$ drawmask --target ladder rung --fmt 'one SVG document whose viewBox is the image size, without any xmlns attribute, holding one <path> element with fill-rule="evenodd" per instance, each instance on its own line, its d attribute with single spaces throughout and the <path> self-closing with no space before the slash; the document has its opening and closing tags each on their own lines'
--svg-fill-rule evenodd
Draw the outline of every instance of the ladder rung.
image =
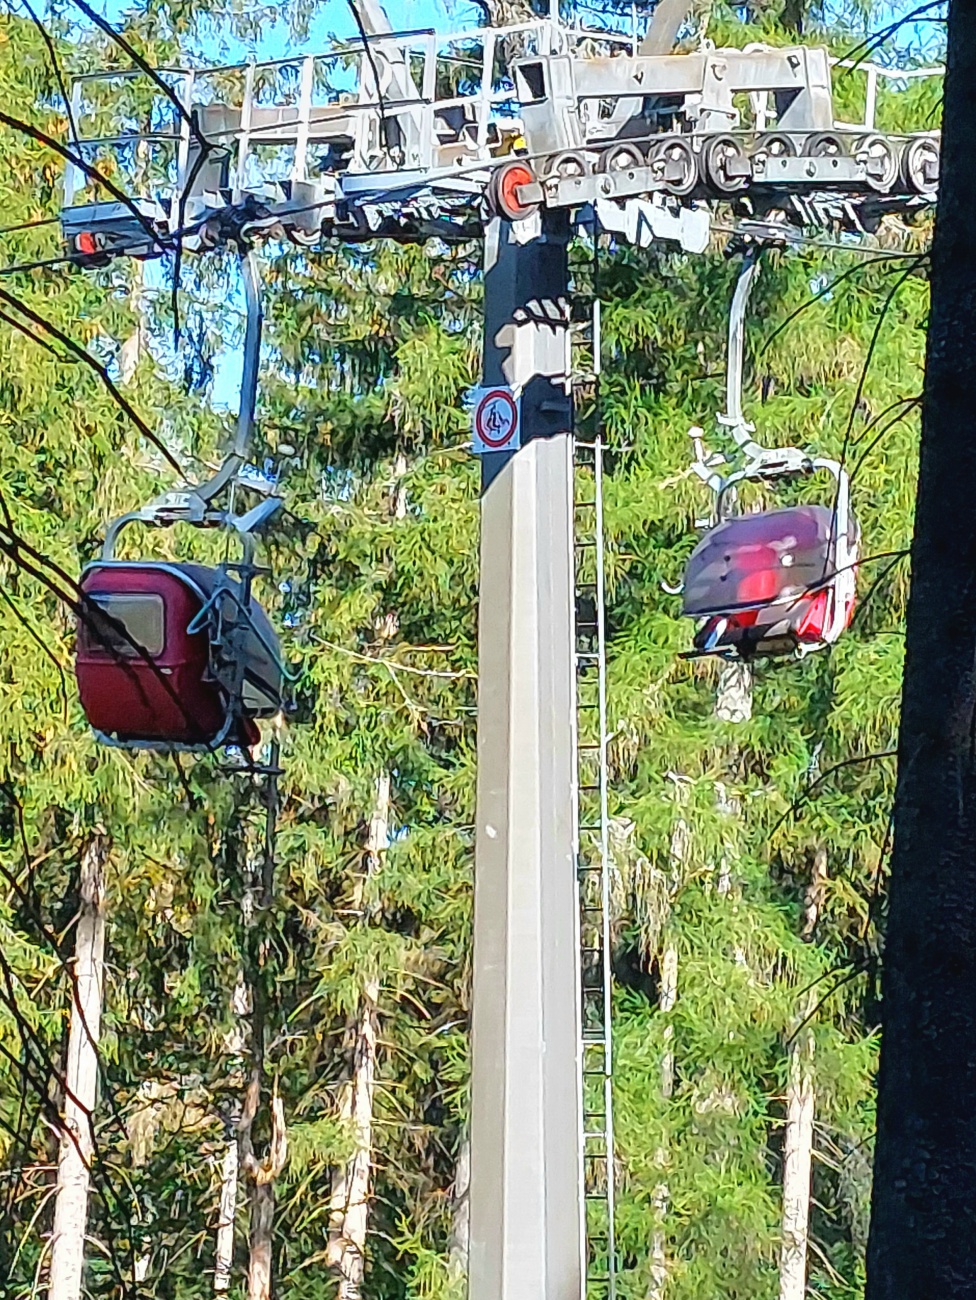
<svg viewBox="0 0 976 1300">
<path fill-rule="evenodd" d="M 594 508 L 597 504 L 596 500 L 578 501 L 574 503 L 575 508 L 579 509 L 588 508 Z"/>
</svg>

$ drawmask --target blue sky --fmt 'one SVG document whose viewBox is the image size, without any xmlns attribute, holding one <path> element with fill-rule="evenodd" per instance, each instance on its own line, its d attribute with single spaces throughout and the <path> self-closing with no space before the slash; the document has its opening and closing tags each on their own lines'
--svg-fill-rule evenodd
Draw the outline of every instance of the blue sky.
<svg viewBox="0 0 976 1300">
<path fill-rule="evenodd" d="M 462 0 L 386 0 L 386 10 L 393 29 L 402 31 L 429 28 L 441 31 L 453 31 L 477 24 L 478 16 L 476 7 Z M 301 43 L 305 51 L 315 51 L 326 48 L 332 35 L 348 38 L 358 35 L 347 0 L 327 0 L 319 6 L 319 11 L 312 25 L 309 40 Z M 223 45 L 232 60 L 252 54 L 259 58 L 274 58 L 293 53 L 295 48 L 285 23 L 270 25 L 255 45 L 231 41 Z"/>
</svg>

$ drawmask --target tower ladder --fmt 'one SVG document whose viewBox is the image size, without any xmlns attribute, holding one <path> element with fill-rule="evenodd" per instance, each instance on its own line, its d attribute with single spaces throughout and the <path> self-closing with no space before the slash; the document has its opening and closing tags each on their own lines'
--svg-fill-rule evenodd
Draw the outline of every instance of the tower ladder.
<svg viewBox="0 0 976 1300">
<path fill-rule="evenodd" d="M 603 495 L 605 446 L 596 401 L 592 440 L 575 439 L 574 507 L 575 581 L 575 646 L 577 677 L 578 873 L 580 905 L 581 980 L 582 1160 L 581 1210 L 586 1238 L 585 1300 L 617 1300 L 613 1094 L 611 883 L 610 850 L 604 524 Z M 598 389 L 600 365 L 600 307 L 594 292 L 592 323 L 593 385 Z"/>
</svg>

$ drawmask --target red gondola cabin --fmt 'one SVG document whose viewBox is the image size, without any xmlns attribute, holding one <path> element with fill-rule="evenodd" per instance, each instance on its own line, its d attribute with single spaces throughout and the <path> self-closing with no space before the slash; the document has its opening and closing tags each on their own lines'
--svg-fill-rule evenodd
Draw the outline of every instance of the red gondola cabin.
<svg viewBox="0 0 976 1300">
<path fill-rule="evenodd" d="M 705 535 L 689 559 L 684 582 L 684 614 L 704 620 L 694 639 L 696 652 L 730 652 L 743 657 L 802 652 L 833 642 L 851 621 L 856 588 L 857 531 L 853 521 L 822 505 L 809 505 L 723 519 Z"/>
<path fill-rule="evenodd" d="M 227 651 L 216 643 L 222 603 L 225 623 L 241 616 L 234 594 L 241 590 L 235 580 L 218 569 L 184 563 L 103 561 L 88 566 L 80 580 L 87 606 L 79 622 L 76 669 L 81 701 L 90 725 L 102 736 L 118 744 L 161 748 L 210 747 L 226 743 L 252 746 L 260 738 L 254 719 L 275 714 L 281 707 L 281 669 L 277 638 L 267 617 L 253 599 L 246 614 L 241 699 L 236 705 L 224 683 L 234 678 L 233 666 L 219 657 Z"/>
</svg>

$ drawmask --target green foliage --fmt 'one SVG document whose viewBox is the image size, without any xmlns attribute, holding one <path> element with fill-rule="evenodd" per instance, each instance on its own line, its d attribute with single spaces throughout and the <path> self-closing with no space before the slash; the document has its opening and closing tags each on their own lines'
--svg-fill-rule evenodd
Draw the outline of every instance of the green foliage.
<svg viewBox="0 0 976 1300">
<path fill-rule="evenodd" d="M 647 1297 L 657 1233 L 669 1265 L 668 1300 L 762 1300 L 775 1295 L 788 1044 L 807 1015 L 814 1039 L 817 1132 L 811 1292 L 836 1299 L 860 1295 L 876 1054 L 876 968 L 893 761 L 869 757 L 894 745 L 915 465 L 927 291 L 924 265 L 822 247 L 767 255 L 750 314 L 748 412 L 764 442 L 805 445 L 855 466 L 854 503 L 864 534 L 858 626 L 828 654 L 756 670 L 752 720 L 735 726 L 715 717 L 716 666 L 677 658 L 691 637 L 664 585 L 679 579 L 708 501 L 688 469 L 691 424 L 718 442 L 727 311 L 736 271 L 717 243 L 703 258 L 611 247 L 603 253 L 605 426 L 615 454 L 606 486 L 610 589 L 618 1142 L 622 1298 Z M 274 903 L 263 924 L 273 987 L 268 1064 L 285 1104 L 292 1156 L 277 1186 L 276 1269 L 288 1300 L 324 1300 L 336 1291 L 324 1258 L 333 1172 L 355 1145 L 339 1106 L 365 997 L 375 987 L 378 1050 L 367 1292 L 374 1300 L 456 1300 L 463 1291 L 451 1253 L 456 1169 L 466 1119 L 476 697 L 477 471 L 467 454 L 463 393 L 478 375 L 479 251 L 382 245 L 264 252 L 268 324 L 256 455 L 282 465 L 289 512 L 267 546 L 274 578 L 260 589 L 285 635 L 301 720 L 288 728 Z M 118 1271 L 145 1257 L 147 1294 L 193 1300 L 211 1293 L 220 1160 L 243 1090 L 234 991 L 250 942 L 242 904 L 253 886 L 262 814 L 252 785 L 203 758 L 184 765 L 98 749 L 84 727 L 71 682 L 72 617 L 42 582 L 0 557 L 0 689 L 6 706 L 0 740 L 0 941 L 12 986 L 0 1018 L 0 1152 L 18 1192 L 0 1203 L 5 1296 L 29 1296 L 51 1220 L 52 1131 L 36 1115 L 38 1094 L 58 1100 L 69 987 L 60 956 L 71 952 L 80 850 L 96 829 L 110 836 L 110 947 L 93 1238 L 90 1293 L 119 1297 Z M 173 478 L 90 372 L 57 356 L 0 324 L 0 494 L 23 537 L 73 577 L 93 552 L 105 520 L 150 497 Z M 11 276 L 3 284 L 110 361 L 137 322 L 127 269 L 77 273 L 58 267 Z M 227 444 L 229 421 L 146 355 L 126 394 L 194 472 Z M 34 27 L 11 17 L 0 22 L 0 92 L 46 130 L 61 131 L 50 68 Z M 9 225 L 55 213 L 57 166 L 39 146 L 1 132 L 0 192 Z M 183 307 L 212 357 L 239 331 L 232 264 L 219 258 L 186 270 Z M 169 49 L 189 31 L 189 11 L 156 4 L 135 23 L 148 51 Z M 934 107 L 935 86 L 915 82 L 882 94 L 879 111 L 895 127 Z M 57 255 L 52 226 L 2 237 L 5 263 Z M 367 849 L 379 778 L 391 778 L 390 843 L 371 860 Z M 747 28 L 716 11 L 709 33 L 719 40 L 777 36 L 775 6 Z M 159 554 L 217 554 L 213 540 L 181 533 L 151 539 Z M 22 1090 L 17 1064 L 33 1042 L 58 1068 Z M 668 1013 L 658 1006 L 665 948 L 677 954 L 677 1001 Z M 803 932 L 813 863 L 827 854 L 814 930 Z M 164 360 L 167 304 L 161 294 L 150 335 Z M 845 113 L 858 111 L 854 74 L 840 92 Z M 792 500 L 829 487 L 809 482 L 774 495 Z M 674 1054 L 674 1094 L 661 1087 L 666 1056 Z M 574 249 L 582 289 L 592 248 Z"/>
</svg>

